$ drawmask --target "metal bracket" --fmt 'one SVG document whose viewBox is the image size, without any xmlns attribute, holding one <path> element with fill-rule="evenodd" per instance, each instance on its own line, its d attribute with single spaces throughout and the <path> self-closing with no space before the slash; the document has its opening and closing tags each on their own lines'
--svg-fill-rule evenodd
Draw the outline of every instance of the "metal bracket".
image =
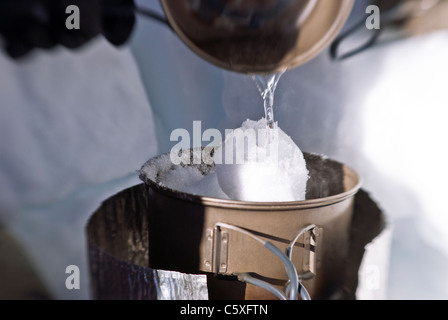
<svg viewBox="0 0 448 320">
<path fill-rule="evenodd" d="M 204 263 L 205 271 L 216 273 L 226 273 L 228 268 L 228 256 L 229 234 L 227 231 L 221 230 L 218 226 L 213 229 L 206 229 L 206 237 Z M 302 256 L 302 270 L 303 276 L 312 277 L 316 275 L 317 271 L 321 264 L 323 233 L 323 228 L 317 226 L 303 233 L 298 240 L 303 245 Z"/>
<path fill-rule="evenodd" d="M 205 250 L 204 261 L 205 271 L 209 271 L 210 272 L 212 271 L 213 257 L 213 230 L 211 229 L 207 229 L 206 232 L 206 237 Z"/>
<path fill-rule="evenodd" d="M 221 230 L 217 227 L 214 229 L 206 229 L 206 235 L 205 256 L 204 263 L 206 271 L 217 273 L 224 273 L 227 271 L 228 263 L 227 265 L 228 254 L 229 232 Z"/>
<path fill-rule="evenodd" d="M 322 245 L 318 243 L 322 243 L 323 237 L 323 228 L 316 227 L 306 232 L 301 236 L 303 245 L 303 249 L 302 268 L 303 273 L 311 273 L 315 276 L 318 268 L 320 267 L 322 254 L 321 249 Z"/>
</svg>

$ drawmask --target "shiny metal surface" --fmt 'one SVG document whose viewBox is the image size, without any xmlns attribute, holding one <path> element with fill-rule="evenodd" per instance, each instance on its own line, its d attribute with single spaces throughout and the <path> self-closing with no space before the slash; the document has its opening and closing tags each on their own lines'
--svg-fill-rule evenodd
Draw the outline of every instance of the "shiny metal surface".
<svg viewBox="0 0 448 320">
<path fill-rule="evenodd" d="M 207 276 L 203 274 L 185 274 L 168 270 L 157 270 L 149 267 L 148 254 L 148 197 L 144 185 L 139 185 L 124 191 L 105 201 L 92 216 L 87 227 L 88 248 L 92 295 L 94 299 L 103 300 L 205 300 L 209 299 L 207 284 Z"/>
<path fill-rule="evenodd" d="M 157 294 L 157 300 L 208 300 L 207 277 L 204 275 L 195 275 L 163 270 L 154 270 L 155 279 Z"/>
<path fill-rule="evenodd" d="M 160 284 L 157 279 L 160 270 L 149 269 L 149 261 L 153 259 L 149 255 L 148 231 L 153 229 L 148 223 L 151 207 L 147 187 L 142 183 L 119 193 L 107 199 L 103 203 L 92 215 L 87 227 L 87 238 L 89 246 L 89 262 L 92 293 L 94 299 L 161 299 L 167 295 L 161 295 Z M 324 299 L 354 299 L 358 284 L 358 277 L 366 245 L 376 237 L 384 232 L 385 222 L 385 216 L 376 204 L 365 191 L 361 190 L 356 195 L 353 215 L 350 232 L 350 243 L 346 260 L 344 266 L 345 271 L 343 279 L 334 286 L 325 289 L 326 293 L 317 296 Z M 209 299 L 249 299 L 254 292 L 251 287 L 235 279 L 221 278 L 209 272 L 206 272 Z M 203 278 L 189 277 L 176 277 L 176 272 L 163 273 L 172 276 L 180 281 L 179 288 L 195 286 L 193 291 L 183 291 L 192 299 L 205 292 Z M 178 290 L 173 287 L 173 292 L 168 292 L 172 299 L 179 299 Z M 182 249 L 186 247 L 182 238 L 178 243 Z M 293 256 L 301 253 L 295 248 Z M 322 240 L 326 242 L 325 233 Z M 169 251 L 164 251 L 167 256 Z"/>
<path fill-rule="evenodd" d="M 311 177 L 307 189 L 307 200 L 303 201 L 279 203 L 262 203 L 235 201 L 202 197 L 176 191 L 160 185 L 146 176 L 140 175 L 148 187 L 149 205 L 149 245 L 150 267 L 189 273 L 213 271 L 218 274 L 229 276 L 245 272 L 255 273 L 277 284 L 283 283 L 287 280 L 284 265 L 257 242 L 233 230 L 226 230 L 226 254 L 224 259 L 221 250 L 210 253 L 212 231 L 218 223 L 226 223 L 243 228 L 264 238 L 283 250 L 295 236 L 301 228 L 313 224 L 322 229 L 325 235 L 324 239 L 318 240 L 316 247 L 311 249 L 314 240 L 309 239 L 296 245 L 293 261 L 299 273 L 313 272 L 317 276 L 304 282 L 313 299 L 326 297 L 333 288 L 337 287 L 344 277 L 344 265 L 349 249 L 349 236 L 355 195 L 359 189 L 361 181 L 355 171 L 348 167 L 335 161 L 308 154 L 306 158 Z M 265 291 L 248 285 L 246 292 L 246 299 L 264 299 L 269 298 Z M 311 250 L 319 255 L 319 259 L 314 259 Z M 152 160 L 145 165 L 152 165 Z"/>
<path fill-rule="evenodd" d="M 351 11 L 354 0 L 247 0 L 243 1 L 235 0 L 160 0 L 170 25 L 182 40 L 197 54 L 211 63 L 222 68 L 243 73 L 271 73 L 293 68 L 306 62 L 322 51 L 332 40 L 343 26 Z"/>
</svg>

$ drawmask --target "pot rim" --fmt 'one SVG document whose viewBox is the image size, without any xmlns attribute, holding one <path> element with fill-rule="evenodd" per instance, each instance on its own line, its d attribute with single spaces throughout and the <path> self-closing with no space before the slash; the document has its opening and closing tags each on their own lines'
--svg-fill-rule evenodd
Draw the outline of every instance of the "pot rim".
<svg viewBox="0 0 448 320">
<path fill-rule="evenodd" d="M 159 184 L 148 177 L 148 176 L 141 173 L 140 177 L 147 186 L 156 191 L 173 198 L 202 205 L 207 206 L 231 209 L 246 210 L 269 211 L 276 211 L 304 209 L 323 207 L 335 204 L 343 201 L 352 197 L 358 192 L 361 187 L 363 182 L 361 178 L 353 168 L 341 163 L 344 171 L 344 176 L 350 176 L 356 179 L 356 183 L 347 190 L 341 193 L 326 197 L 296 201 L 276 202 L 260 202 L 233 200 L 209 197 L 179 191 Z M 338 163 L 338 161 L 328 158 L 328 160 Z M 160 155 L 154 158 L 157 158 L 164 155 Z M 150 160 L 142 166 L 145 166 Z"/>
</svg>

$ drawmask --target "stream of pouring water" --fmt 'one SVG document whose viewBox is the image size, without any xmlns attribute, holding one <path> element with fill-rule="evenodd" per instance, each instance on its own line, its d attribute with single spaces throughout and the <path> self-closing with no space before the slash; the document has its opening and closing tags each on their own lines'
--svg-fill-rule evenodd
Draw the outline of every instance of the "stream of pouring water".
<svg viewBox="0 0 448 320">
<path fill-rule="evenodd" d="M 285 73 L 286 69 L 275 74 L 263 75 L 253 75 L 252 78 L 255 82 L 257 87 L 261 94 L 263 101 L 264 101 L 265 117 L 269 128 L 273 128 L 274 122 L 274 96 L 275 92 L 278 82 L 283 74 Z"/>
</svg>

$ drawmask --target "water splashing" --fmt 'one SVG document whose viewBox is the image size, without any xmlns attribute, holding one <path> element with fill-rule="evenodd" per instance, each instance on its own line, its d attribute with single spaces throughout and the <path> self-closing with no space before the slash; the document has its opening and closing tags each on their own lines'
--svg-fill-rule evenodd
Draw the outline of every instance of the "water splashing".
<svg viewBox="0 0 448 320">
<path fill-rule="evenodd" d="M 279 80 L 286 70 L 286 69 L 275 74 L 263 75 L 253 75 L 252 78 L 255 82 L 264 102 L 265 116 L 267 122 L 268 128 L 273 128 L 274 122 L 274 96 L 277 85 Z"/>
</svg>

